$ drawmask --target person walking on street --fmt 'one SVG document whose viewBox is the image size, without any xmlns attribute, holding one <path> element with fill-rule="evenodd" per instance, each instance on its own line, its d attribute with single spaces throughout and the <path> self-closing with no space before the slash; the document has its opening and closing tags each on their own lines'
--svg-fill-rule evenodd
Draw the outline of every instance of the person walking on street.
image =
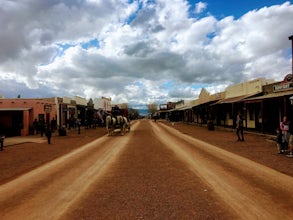
<svg viewBox="0 0 293 220">
<path fill-rule="evenodd" d="M 244 141 L 243 126 L 243 120 L 240 113 L 237 114 L 236 123 L 236 133 L 238 138 L 237 141 Z"/>
</svg>

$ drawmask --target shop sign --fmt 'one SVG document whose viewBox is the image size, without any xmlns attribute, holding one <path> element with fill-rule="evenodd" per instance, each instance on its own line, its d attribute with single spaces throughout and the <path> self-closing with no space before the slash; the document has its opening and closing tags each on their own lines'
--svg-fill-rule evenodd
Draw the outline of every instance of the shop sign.
<svg viewBox="0 0 293 220">
<path fill-rule="evenodd" d="M 293 83 L 280 83 L 282 84 L 278 84 L 273 86 L 273 90 L 274 92 L 278 92 L 291 89 L 293 87 Z"/>
</svg>

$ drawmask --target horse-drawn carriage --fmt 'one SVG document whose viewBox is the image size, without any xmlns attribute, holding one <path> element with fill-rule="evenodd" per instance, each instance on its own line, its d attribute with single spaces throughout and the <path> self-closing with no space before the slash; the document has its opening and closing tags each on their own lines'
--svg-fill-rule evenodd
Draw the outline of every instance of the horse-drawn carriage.
<svg viewBox="0 0 293 220">
<path fill-rule="evenodd" d="M 111 115 L 108 115 L 106 118 L 106 127 L 108 132 L 108 136 L 110 136 L 114 134 L 115 130 L 119 130 L 121 135 L 124 135 L 126 132 L 127 130 L 129 133 L 130 129 L 130 124 L 127 118 L 123 116 L 120 115 L 115 117 Z"/>
<path fill-rule="evenodd" d="M 130 123 L 125 114 L 122 114 L 119 108 L 115 106 L 115 107 L 112 108 L 112 113 L 107 116 L 106 119 L 106 127 L 108 132 L 108 136 L 110 136 L 114 134 L 115 130 L 119 130 L 120 134 L 123 135 L 124 135 L 126 131 L 130 132 Z"/>
</svg>

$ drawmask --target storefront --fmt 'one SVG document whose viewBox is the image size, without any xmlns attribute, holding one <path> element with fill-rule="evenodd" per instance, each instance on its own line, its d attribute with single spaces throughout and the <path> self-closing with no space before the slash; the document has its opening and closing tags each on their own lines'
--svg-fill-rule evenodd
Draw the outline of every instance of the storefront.
<svg viewBox="0 0 293 220">
<path fill-rule="evenodd" d="M 34 120 L 41 121 L 46 126 L 50 126 L 52 119 L 56 118 L 56 108 L 55 103 L 42 99 L 24 99 L 18 98 L 20 99 L 0 99 L 0 132 L 5 134 L 5 136 L 23 136 L 35 133 L 33 125 Z"/>
<path fill-rule="evenodd" d="M 263 91 L 264 89 L 264 94 L 260 96 L 252 98 L 246 99 L 245 102 L 246 106 L 251 117 L 250 119 L 251 123 L 249 127 L 254 128 L 259 131 L 263 133 L 275 133 L 276 128 L 278 128 L 283 116 L 287 116 L 287 117 L 291 122 L 293 118 L 292 104 L 291 106 L 290 98 L 293 96 L 293 85 L 291 81 L 284 81 L 280 82 L 264 86 Z"/>
</svg>

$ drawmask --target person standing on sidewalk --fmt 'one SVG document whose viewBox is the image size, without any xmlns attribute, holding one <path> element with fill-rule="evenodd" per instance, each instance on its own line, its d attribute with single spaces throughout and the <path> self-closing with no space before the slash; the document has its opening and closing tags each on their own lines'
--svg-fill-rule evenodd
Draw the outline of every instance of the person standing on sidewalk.
<svg viewBox="0 0 293 220">
<path fill-rule="evenodd" d="M 289 149 L 288 149 L 289 151 L 287 155 L 287 157 L 293 157 L 293 125 L 289 125 L 289 140 L 288 145 Z"/>
<path fill-rule="evenodd" d="M 44 132 L 46 132 L 46 126 L 44 121 L 42 120 L 40 120 L 38 126 L 39 124 L 39 129 L 41 137 L 43 137 Z"/>
<path fill-rule="evenodd" d="M 238 138 L 237 141 L 244 141 L 243 126 L 243 121 L 242 117 L 240 113 L 237 114 L 236 123 L 236 133 Z"/>
<path fill-rule="evenodd" d="M 283 142 L 282 137 L 282 132 L 280 128 L 277 128 L 276 131 L 277 135 L 276 136 L 276 140 L 278 152 L 278 154 L 281 154 L 282 152 L 282 146 Z"/>
<path fill-rule="evenodd" d="M 33 123 L 34 133 L 34 135 L 38 134 L 39 130 L 39 124 L 36 118 Z"/>
<path fill-rule="evenodd" d="M 283 138 L 283 146 L 282 153 L 287 151 L 288 150 L 288 146 L 290 134 L 289 132 L 290 122 L 288 121 L 286 116 L 284 116 L 283 119 L 284 120 L 280 122 L 280 129 L 282 130 Z"/>
</svg>

